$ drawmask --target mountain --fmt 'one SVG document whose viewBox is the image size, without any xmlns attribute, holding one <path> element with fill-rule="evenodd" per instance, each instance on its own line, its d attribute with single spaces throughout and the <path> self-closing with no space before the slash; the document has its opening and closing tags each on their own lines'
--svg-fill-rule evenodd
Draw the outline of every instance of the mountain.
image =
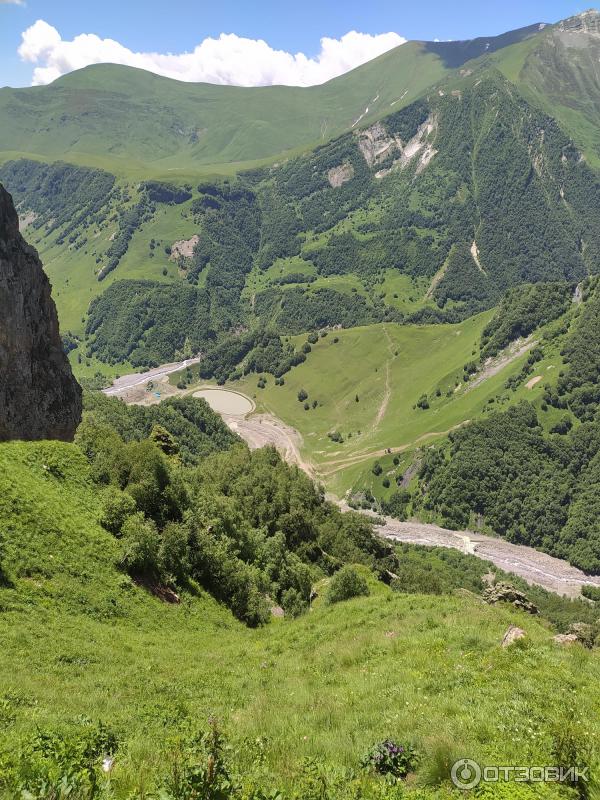
<svg viewBox="0 0 600 800">
<path fill-rule="evenodd" d="M 0 331 L 0 440 L 19 439 L 55 439 L 72 440 L 81 417 L 81 390 L 73 376 L 60 339 L 56 309 L 51 297 L 50 284 L 34 249 L 27 245 L 19 233 L 17 214 L 9 194 L 0 185 L 0 313 L 2 320 Z"/>
<path fill-rule="evenodd" d="M 60 78 L 50 86 L 24 89 L 0 88 L 0 116 L 3 132 L 0 154 L 18 152 L 43 159 L 60 159 L 131 173 L 195 173 L 210 165 L 223 172 L 225 164 L 240 164 L 273 158 L 285 152 L 314 146 L 360 124 L 364 124 L 406 106 L 466 61 L 534 36 L 540 26 L 534 25 L 500 36 L 466 42 L 445 43 L 409 42 L 323 85 L 306 88 L 286 87 L 243 88 L 179 82 L 129 67 L 110 65 L 91 66 Z"/>
</svg>

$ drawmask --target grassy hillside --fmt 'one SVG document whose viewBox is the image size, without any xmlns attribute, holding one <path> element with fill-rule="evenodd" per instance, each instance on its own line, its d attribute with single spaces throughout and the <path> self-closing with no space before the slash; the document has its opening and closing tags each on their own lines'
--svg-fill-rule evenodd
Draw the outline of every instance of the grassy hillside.
<svg viewBox="0 0 600 800">
<path fill-rule="evenodd" d="M 83 340 L 77 357 L 144 366 L 172 360 L 187 344 L 194 353 L 226 340 L 234 330 L 266 328 L 282 336 L 324 327 L 366 325 L 381 322 L 456 322 L 497 303 L 508 288 L 522 283 L 555 280 L 578 281 L 596 270 L 599 251 L 600 193 L 596 176 L 555 122 L 515 95 L 511 85 L 497 73 L 484 78 L 479 73 L 461 78 L 460 88 L 410 105 L 370 127 L 339 137 L 314 151 L 273 168 L 247 173 L 234 180 L 175 184 L 119 181 L 104 171 L 24 161 L 6 163 L 0 175 L 13 192 L 34 243 L 39 245 L 54 283 L 63 327 Z M 233 372 L 238 362 L 220 358 L 224 374 Z M 71 188 L 79 179 L 87 189 L 76 194 Z"/>
<path fill-rule="evenodd" d="M 597 66 L 600 46 L 598 42 L 599 20 L 598 12 L 592 10 L 546 29 L 538 36 L 518 46 L 497 54 L 496 59 L 500 68 L 519 88 L 528 98 L 554 117 L 571 136 L 596 168 L 600 163 L 600 141 L 598 137 L 598 124 L 600 109 L 598 101 L 599 81 Z"/>
<path fill-rule="evenodd" d="M 550 763 L 561 736 L 567 736 L 581 763 L 588 758 L 583 742 L 593 746 L 598 734 L 593 707 L 599 667 L 596 651 L 553 646 L 548 624 L 508 607 L 489 607 L 470 594 L 433 596 L 395 593 L 366 573 L 371 595 L 331 606 L 323 601 L 328 581 L 320 582 L 312 611 L 297 620 L 281 620 L 256 631 L 243 626 L 197 585 L 183 590 L 180 605 L 161 602 L 116 567 L 122 544 L 99 525 L 102 503 L 85 458 L 74 444 L 0 444 L 4 583 L 0 588 L 2 651 L 0 655 L 0 797 L 47 797 L 59 784 L 74 797 L 137 798 L 156 796 L 177 800 L 189 797 L 193 780 L 206 780 L 207 758 L 211 752 L 219 780 L 227 773 L 233 781 L 218 797 L 251 800 L 269 796 L 342 799 L 449 798 L 448 762 L 467 755 L 487 763 Z M 387 737 L 414 743 L 420 756 L 417 779 L 404 791 L 359 768 L 360 757 L 375 743 Z M 212 715 L 230 743 L 223 755 L 196 737 L 207 730 Z M 527 631 L 525 643 L 504 651 L 498 645 L 509 624 L 517 624 Z M 536 788 L 519 787 L 519 798 L 563 796 L 550 785 Z M 110 773 L 102 773 L 101 762 L 108 755 L 114 759 Z M 513 785 L 493 797 L 516 797 Z M 513 692 L 516 679 L 520 687 L 518 700 Z M 562 689 L 572 687 L 567 703 Z"/>
<path fill-rule="evenodd" d="M 220 165 L 250 166 L 251 161 L 270 159 L 282 152 L 312 146 L 350 129 L 359 118 L 367 122 L 408 104 L 448 72 L 439 57 L 414 41 L 323 85 L 309 88 L 285 87 L 244 88 L 179 82 L 131 68 L 113 65 L 92 66 L 66 76 L 47 87 L 0 90 L 0 116 L 3 128 L 2 152 L 33 154 L 52 161 L 58 158 L 107 169 L 135 177 L 140 175 L 181 176 L 207 173 L 206 165 L 213 171 L 231 170 Z"/>
</svg>

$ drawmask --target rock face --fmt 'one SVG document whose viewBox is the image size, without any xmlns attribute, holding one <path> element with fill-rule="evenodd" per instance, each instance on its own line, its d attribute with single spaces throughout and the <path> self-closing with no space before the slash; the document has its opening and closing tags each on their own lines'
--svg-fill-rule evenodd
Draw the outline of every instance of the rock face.
<svg viewBox="0 0 600 800">
<path fill-rule="evenodd" d="M 498 602 L 504 602 L 509 603 L 519 609 L 532 614 L 537 614 L 538 610 L 534 604 L 529 601 L 525 594 L 518 590 L 509 583 L 500 582 L 489 587 L 484 591 L 483 596 L 484 600 L 490 604 L 494 604 Z"/>
<path fill-rule="evenodd" d="M 81 389 L 74 378 L 62 347 L 55 305 L 51 297 L 51 288 L 36 251 L 20 236 L 18 217 L 10 196 L 0 184 L 0 440 L 22 439 L 26 440 L 49 439 L 72 440 L 81 416 Z"/>
</svg>

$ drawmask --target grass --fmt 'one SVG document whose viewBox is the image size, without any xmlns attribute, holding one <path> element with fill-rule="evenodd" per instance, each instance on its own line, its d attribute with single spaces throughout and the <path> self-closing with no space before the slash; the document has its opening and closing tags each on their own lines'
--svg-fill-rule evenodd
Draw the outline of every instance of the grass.
<svg viewBox="0 0 600 800">
<path fill-rule="evenodd" d="M 57 306 L 62 330 L 81 335 L 85 328 L 84 320 L 90 302 L 116 280 L 131 279 L 144 279 L 162 282 L 180 280 L 178 268 L 165 252 L 165 247 L 170 246 L 176 241 L 189 238 L 197 232 L 197 227 L 189 214 L 190 202 L 177 206 L 159 205 L 152 219 L 135 232 L 128 249 L 116 269 L 100 283 L 95 275 L 104 262 L 103 257 L 117 228 L 117 223 L 107 220 L 103 226 L 89 232 L 87 244 L 78 251 L 68 244 L 56 245 L 46 235 L 44 229 L 27 228 L 24 232 L 25 238 L 38 249 L 43 264 L 53 286 L 53 298 Z M 158 243 L 153 252 L 150 248 L 151 238 Z M 101 259 L 100 263 L 95 263 L 98 255 Z"/>
<path fill-rule="evenodd" d="M 134 796 L 170 768 L 169 744 L 174 733 L 205 727 L 210 714 L 216 715 L 242 761 L 259 738 L 263 743 L 266 781 L 283 787 L 296 781 L 308 757 L 330 770 L 355 769 L 362 754 L 375 742 L 387 737 L 415 739 L 430 768 L 443 741 L 453 741 L 457 753 L 491 763 L 551 763 L 548 720 L 582 719 L 593 742 L 599 733 L 595 707 L 600 668 L 597 652 L 553 646 L 550 631 L 540 621 L 512 609 L 486 606 L 468 593 L 439 597 L 396 594 L 370 577 L 371 596 L 331 606 L 323 604 L 324 584 L 310 613 L 296 621 L 279 621 L 258 631 L 246 629 L 202 591 L 184 596 L 180 606 L 162 605 L 117 570 L 118 543 L 98 526 L 99 496 L 88 477 L 86 462 L 73 444 L 0 444 L 0 508 L 4 525 L 4 564 L 12 585 L 0 589 L 0 692 L 2 715 L 0 746 L 6 754 L 36 730 L 72 730 L 81 716 L 102 721 L 116 731 L 121 742 L 111 783 L 118 798 Z M 528 632 L 525 642 L 507 651 L 498 646 L 509 624 L 517 624 Z"/>
<path fill-rule="evenodd" d="M 332 490 L 343 495 L 388 447 L 397 452 L 433 440 L 456 426 L 480 415 L 490 399 L 500 395 L 507 377 L 522 366 L 524 356 L 471 391 L 463 385 L 455 391 L 457 382 L 461 384 L 463 364 L 475 358 L 481 333 L 492 312 L 487 312 L 457 325 L 405 326 L 384 324 L 331 332 L 314 346 L 305 363 L 286 374 L 284 386 L 276 386 L 269 376 L 265 390 L 257 387 L 257 375 L 250 375 L 229 385 L 251 396 L 260 410 L 271 412 L 299 431 L 304 441 L 304 451 Z M 309 405 L 316 399 L 318 407 L 306 411 L 296 397 L 302 388 L 307 392 Z M 423 393 L 429 396 L 430 408 L 426 411 L 414 406 Z M 327 433 L 339 431 L 345 440 L 340 444 L 330 440 Z M 298 347 L 307 337 L 292 337 Z"/>
<path fill-rule="evenodd" d="M 167 79 L 136 69 L 113 65 L 95 65 L 71 74 L 46 87 L 0 90 L 0 116 L 3 132 L 3 152 L 52 160 L 59 159 L 105 168 L 127 177 L 175 177 L 242 169 L 312 147 L 349 129 L 361 115 L 365 124 L 410 103 L 448 72 L 441 60 L 414 41 L 389 52 L 347 74 L 319 86 L 305 88 L 280 86 L 251 88 L 186 83 Z M 35 113 L 36 124 L 31 124 L 30 114 Z"/>
</svg>

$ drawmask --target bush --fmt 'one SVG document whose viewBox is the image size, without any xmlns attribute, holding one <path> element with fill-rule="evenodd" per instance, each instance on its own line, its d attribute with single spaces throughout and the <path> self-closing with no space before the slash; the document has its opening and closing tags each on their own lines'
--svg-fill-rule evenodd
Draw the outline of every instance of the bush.
<svg viewBox="0 0 600 800">
<path fill-rule="evenodd" d="M 589 585 L 584 585 L 581 590 L 584 597 L 595 602 L 600 602 L 600 587 Z"/>
<path fill-rule="evenodd" d="M 366 578 L 352 565 L 346 565 L 339 570 L 333 577 L 330 582 L 326 597 L 326 603 L 332 604 L 360 596 L 368 596 L 370 593 Z"/>
<path fill-rule="evenodd" d="M 366 769 L 370 769 L 380 774 L 391 775 L 398 778 L 404 778 L 415 769 L 418 762 L 418 756 L 412 744 L 400 744 L 390 740 L 386 740 L 373 746 L 364 756 L 361 761 L 361 766 Z"/>
<path fill-rule="evenodd" d="M 156 577 L 158 572 L 160 538 L 155 524 L 150 520 L 146 519 L 140 511 L 126 519 L 121 529 L 123 545 L 122 565 L 130 574 Z"/>
<path fill-rule="evenodd" d="M 382 475 L 383 469 L 379 462 L 375 462 L 375 463 L 372 468 L 372 473 L 376 476 Z"/>
<path fill-rule="evenodd" d="M 303 389 L 301 389 L 298 393 L 297 397 L 299 402 L 303 402 L 308 399 L 308 393 Z"/>
<path fill-rule="evenodd" d="M 104 528 L 115 536 L 120 536 L 123 525 L 126 519 L 135 513 L 136 509 L 136 504 L 134 499 L 128 494 L 113 487 L 109 487 L 106 493 L 100 523 Z"/>
</svg>

